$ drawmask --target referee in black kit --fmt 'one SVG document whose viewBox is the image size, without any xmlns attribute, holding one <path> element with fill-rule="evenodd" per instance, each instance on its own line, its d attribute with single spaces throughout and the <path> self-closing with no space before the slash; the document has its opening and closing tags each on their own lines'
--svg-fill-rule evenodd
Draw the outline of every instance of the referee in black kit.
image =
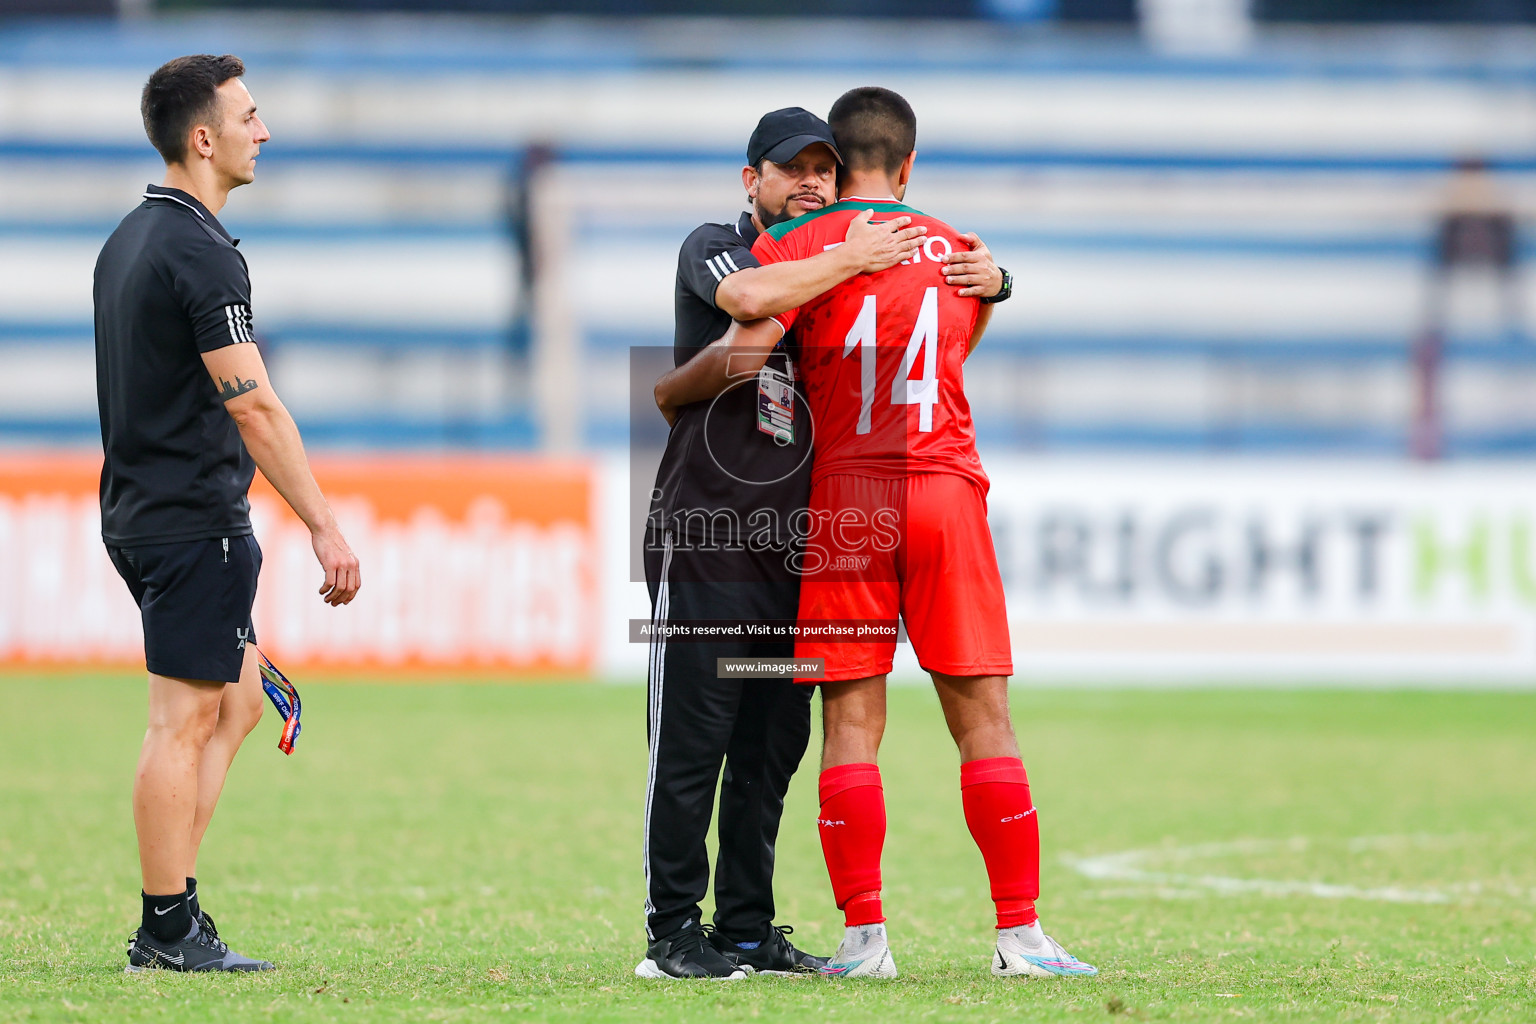
<svg viewBox="0 0 1536 1024">
<path fill-rule="evenodd" d="M 245 261 L 216 216 L 234 187 L 252 182 L 259 145 L 270 137 L 243 82 L 244 64 L 232 55 L 176 58 L 155 71 L 143 90 L 141 107 L 146 133 L 167 164 L 163 187 L 148 186 L 141 204 L 125 217 L 100 251 L 94 279 L 97 385 L 104 455 L 100 489 L 103 542 L 141 610 L 148 676 L 148 725 L 134 782 L 133 806 L 142 876 L 142 924 L 128 948 L 128 970 L 258 971 L 274 966 L 230 951 L 200 906 L 195 876 L 198 851 L 234 755 L 263 712 L 251 613 L 262 555 L 252 535 L 247 494 L 257 466 L 309 528 L 325 580 L 319 593 L 331 606 L 349 603 L 360 586 L 358 565 L 310 472 L 297 429 L 273 390 L 253 336 L 250 283 Z"/>
<path fill-rule="evenodd" d="M 774 848 L 786 790 L 809 741 L 811 689 L 784 679 L 719 679 L 717 657 L 792 657 L 792 641 L 742 639 L 707 643 L 652 640 L 647 731 L 650 751 L 644 833 L 648 951 L 635 974 L 653 978 L 740 978 L 751 972 L 814 973 L 825 961 L 796 949 L 774 921 Z M 793 621 L 797 613 L 799 580 L 792 568 L 794 514 L 805 507 L 809 489 L 811 428 L 802 395 L 784 405 L 784 391 L 796 388 L 789 355 L 777 351 L 763 377 L 709 402 L 662 408 L 673 425 L 658 473 L 646 534 L 645 565 L 656 625 L 711 619 L 743 624 Z M 750 249 L 762 229 L 834 203 L 839 157 L 828 124 L 801 108 L 788 108 L 764 115 L 749 141 L 742 181 L 753 209 L 733 223 L 700 225 L 681 246 L 676 284 L 674 362 L 681 368 L 725 333 L 733 318 L 754 319 L 796 307 L 860 272 L 882 270 L 905 259 L 921 242 L 922 229 L 908 229 L 909 217 L 882 224 L 856 218 L 843 245 L 811 259 L 760 268 Z M 701 905 L 710 882 L 706 842 L 718 781 L 720 788 L 714 927 L 701 925 Z"/>
</svg>

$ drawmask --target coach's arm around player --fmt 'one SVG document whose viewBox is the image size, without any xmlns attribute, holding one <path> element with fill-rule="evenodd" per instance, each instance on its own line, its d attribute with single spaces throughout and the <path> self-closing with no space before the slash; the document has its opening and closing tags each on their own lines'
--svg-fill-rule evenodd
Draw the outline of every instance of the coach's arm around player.
<svg viewBox="0 0 1536 1024">
<path fill-rule="evenodd" d="M 714 294 L 715 305 L 738 321 L 756 321 L 797 307 L 857 274 L 879 272 L 910 258 L 922 243 L 926 227 L 909 227 L 912 218 L 905 216 L 874 222 L 872 208 L 853 218 L 842 243 L 812 258 L 742 269 L 723 278 Z M 656 402 L 670 424 L 675 421 L 677 408 L 692 402 L 711 399 L 740 375 L 724 350 L 712 345 L 658 380 L 654 390 Z M 756 372 L 767 358 L 766 352 L 749 372 Z"/>
<path fill-rule="evenodd" d="M 347 543 L 309 467 L 298 428 L 272 386 L 260 352 L 255 345 L 233 345 L 203 353 L 203 359 L 246 446 L 258 468 L 309 529 L 314 552 L 325 574 L 319 592 L 328 605 L 345 605 L 353 599 L 361 585 L 359 562 Z"/>
<path fill-rule="evenodd" d="M 853 219 L 842 244 L 808 259 L 742 269 L 723 278 L 715 292 L 715 305 L 738 320 L 755 320 L 793 309 L 859 273 L 876 273 L 911 257 L 921 243 L 927 227 L 909 227 L 912 218 L 907 216 L 876 222 L 871 208 Z"/>
<path fill-rule="evenodd" d="M 784 331 L 771 317 L 793 308 L 828 289 L 824 288 L 795 302 L 748 315 L 719 302 L 736 320 L 722 337 L 681 367 L 668 372 L 658 380 L 653 391 L 657 405 L 669 424 L 675 421 L 678 408 L 691 403 L 710 400 L 737 382 L 760 372 Z M 1011 286 L 986 245 L 974 232 L 961 236 L 972 248 L 950 253 L 943 258 L 946 283 L 959 289 L 957 294 L 964 297 L 994 298 Z M 754 269 L 761 274 L 784 268 L 803 268 L 847 247 L 874 211 L 867 211 L 854 219 L 844 244 L 817 257 L 781 262 Z M 966 352 L 974 351 L 991 318 L 992 304 L 984 303 Z M 859 271 L 870 273 L 896 265 L 901 259 L 892 259 L 884 265 Z M 728 283 L 743 274 L 732 274 L 723 284 Z M 903 235 L 920 229 L 907 227 Z M 828 288 L 853 275 L 849 273 Z M 901 223 L 909 223 L 911 218 L 899 218 Z"/>
</svg>

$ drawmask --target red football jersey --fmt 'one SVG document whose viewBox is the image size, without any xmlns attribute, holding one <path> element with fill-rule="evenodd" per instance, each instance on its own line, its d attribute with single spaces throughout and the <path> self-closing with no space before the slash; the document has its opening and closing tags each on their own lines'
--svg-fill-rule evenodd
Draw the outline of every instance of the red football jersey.
<svg viewBox="0 0 1536 1024">
<path fill-rule="evenodd" d="M 979 299 L 958 297 L 958 288 L 945 284 L 940 261 L 945 254 L 968 246 L 949 225 L 893 200 L 846 199 L 768 230 L 759 237 L 752 250 L 762 264 L 810 257 L 843 243 L 851 219 L 871 207 L 877 222 L 904 215 L 929 229 L 923 245 L 910 260 L 879 273 L 857 275 L 797 309 L 773 318 L 787 330 L 795 328 L 796 368 L 803 381 L 814 425 L 813 481 L 837 473 L 890 478 L 925 472 L 955 473 L 989 486 L 975 447 L 974 425 L 964 392 L 962 366 L 979 313 Z"/>
</svg>

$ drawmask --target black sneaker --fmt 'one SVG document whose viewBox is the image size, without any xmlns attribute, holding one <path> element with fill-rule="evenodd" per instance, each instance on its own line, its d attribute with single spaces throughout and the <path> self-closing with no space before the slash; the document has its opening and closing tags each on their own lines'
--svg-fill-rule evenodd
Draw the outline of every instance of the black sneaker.
<svg viewBox="0 0 1536 1024">
<path fill-rule="evenodd" d="M 817 975 L 830 960 L 806 953 L 796 948 L 786 937 L 794 932 L 793 926 L 770 926 L 766 938 L 751 948 L 744 948 L 715 929 L 709 936 L 710 943 L 729 961 L 758 973 L 773 975 Z"/>
<path fill-rule="evenodd" d="M 234 952 L 214 934 L 197 927 L 184 939 L 174 942 L 162 942 L 141 928 L 129 942 L 126 972 L 135 973 L 151 969 L 161 969 L 186 972 L 215 971 L 262 971 L 275 969 L 271 963 L 250 958 Z"/>
<path fill-rule="evenodd" d="M 638 977 L 653 979 L 690 979 L 741 980 L 747 977 L 751 969 L 741 967 L 722 956 L 710 942 L 706 941 L 706 929 L 696 921 L 690 919 L 677 931 L 652 941 L 648 945 L 647 956 L 634 970 Z"/>
</svg>

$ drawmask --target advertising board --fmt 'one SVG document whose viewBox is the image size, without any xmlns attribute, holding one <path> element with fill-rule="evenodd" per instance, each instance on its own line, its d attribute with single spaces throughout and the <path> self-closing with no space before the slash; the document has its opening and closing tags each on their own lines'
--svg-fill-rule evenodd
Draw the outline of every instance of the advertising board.
<svg viewBox="0 0 1536 1024">
<path fill-rule="evenodd" d="M 324 605 L 316 594 L 321 578 L 307 531 L 259 474 L 251 493 L 252 521 L 265 556 L 254 617 L 261 644 L 286 666 L 585 675 L 592 669 L 598 578 L 592 471 L 586 463 L 503 457 L 336 457 L 315 460 L 314 470 L 362 564 L 363 588 L 352 605 L 337 610 Z M 143 664 L 139 615 L 101 544 L 97 490 L 100 459 L 88 456 L 43 455 L 0 458 L 0 665 Z"/>
</svg>

